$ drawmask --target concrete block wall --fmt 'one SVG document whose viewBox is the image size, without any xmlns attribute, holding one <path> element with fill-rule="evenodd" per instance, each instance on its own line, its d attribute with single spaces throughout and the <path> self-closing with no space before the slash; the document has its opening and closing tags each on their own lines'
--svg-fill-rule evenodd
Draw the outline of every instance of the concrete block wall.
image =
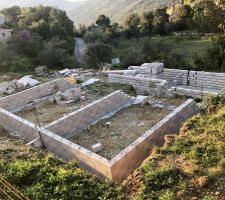
<svg viewBox="0 0 225 200">
<path fill-rule="evenodd" d="M 119 182 L 123 180 L 135 169 L 141 165 L 144 159 L 145 159 L 149 156 L 151 151 L 155 146 L 162 145 L 164 141 L 164 135 L 178 133 L 180 127 L 183 121 L 195 114 L 198 110 L 195 101 L 190 99 L 176 109 L 158 123 L 129 146 L 110 161 L 109 161 L 111 166 L 112 180 Z"/>
<path fill-rule="evenodd" d="M 156 75 L 152 75 L 149 70 L 144 67 L 135 66 L 131 66 L 127 69 L 132 70 L 136 70 L 138 74 L 141 74 L 147 77 L 152 78 L 150 77 L 166 80 L 169 82 L 174 81 L 172 80 L 177 80 L 178 82 L 178 84 L 187 85 L 188 83 L 188 76 L 189 72 L 188 70 L 170 69 L 164 68 L 164 70 L 163 72 Z"/>
<path fill-rule="evenodd" d="M 164 79 L 168 81 L 178 80 L 178 84 L 185 85 L 189 84 L 188 83 L 188 70 L 183 70 L 173 69 L 169 69 L 165 68 L 164 71 L 160 77 L 162 76 L 162 79 Z"/>
<path fill-rule="evenodd" d="M 225 73 L 215 73 L 199 71 L 190 71 L 189 76 L 189 84 L 192 86 L 202 88 L 202 87 L 205 88 L 220 90 L 221 90 L 224 88 L 225 84 Z"/>
<path fill-rule="evenodd" d="M 161 145 L 165 134 L 177 133 L 178 130 L 184 120 L 188 118 L 197 111 L 196 104 L 193 100 L 189 100 L 183 104 L 167 116 L 152 128 L 110 161 L 56 134 L 43 128 L 39 130 L 39 134 L 35 125 L 1 108 L 0 109 L 0 124 L 6 127 L 14 130 L 27 140 L 30 141 L 38 138 L 40 132 L 43 145 L 57 156 L 65 161 L 75 160 L 79 166 L 90 171 L 100 177 L 107 178 L 119 182 L 125 178 L 146 159 L 155 145 Z M 118 92 L 114 93 L 115 101 L 120 97 L 121 93 Z M 127 101 L 127 97 L 123 99 Z M 85 114 L 92 114 L 90 112 Z M 70 122 L 73 123 L 74 119 Z M 68 126 L 67 122 L 65 126 Z"/>
<path fill-rule="evenodd" d="M 73 160 L 77 162 L 80 167 L 94 173 L 101 178 L 107 178 L 112 179 L 111 173 L 111 169 L 108 160 L 84 148 L 66 139 L 51 132 L 47 130 L 43 129 L 41 132 L 42 140 L 46 149 L 53 153 L 57 156 L 63 160 L 67 162 Z"/>
<path fill-rule="evenodd" d="M 79 131 L 88 126 L 92 124 L 110 113 L 113 112 L 117 111 L 121 109 L 125 106 L 131 103 L 131 97 L 130 97 L 126 94 L 120 91 L 117 91 L 99 100 L 92 103 L 87 106 L 76 111 L 50 124 L 45 127 L 46 129 L 59 135 L 64 137 L 68 137 L 74 134 L 74 132 Z"/>
<path fill-rule="evenodd" d="M 0 109 L 0 125 L 14 131 L 18 134 L 28 142 L 40 137 L 39 136 L 38 131 L 36 125 L 26 120 L 11 113 L 1 108 Z"/>
<path fill-rule="evenodd" d="M 157 96 L 161 96 L 164 95 L 167 90 L 167 81 L 158 79 L 145 78 L 136 76 L 130 76 L 113 74 L 109 74 L 108 76 L 109 82 L 113 83 L 128 84 L 133 86 L 136 91 L 137 94 L 140 95 L 147 95 L 152 94 Z"/>
<path fill-rule="evenodd" d="M 35 87 L 22 91 L 6 97 L 0 98 L 0 108 L 3 108 L 9 111 L 13 111 L 23 107 L 34 100 L 45 96 L 50 95 L 60 90 L 63 91 L 71 88 L 75 86 L 71 84 L 70 83 L 63 79 L 59 79 L 49 82 L 45 83 Z"/>
</svg>

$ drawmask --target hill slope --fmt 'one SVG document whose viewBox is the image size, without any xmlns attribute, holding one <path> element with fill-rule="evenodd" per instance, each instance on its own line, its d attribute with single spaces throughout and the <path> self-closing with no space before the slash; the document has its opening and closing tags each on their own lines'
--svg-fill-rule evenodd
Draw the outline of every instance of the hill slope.
<svg viewBox="0 0 225 200">
<path fill-rule="evenodd" d="M 13 6 L 15 5 L 23 7 L 32 6 L 36 6 L 40 4 L 44 5 L 45 6 L 50 6 L 57 7 L 63 10 L 71 10 L 79 6 L 83 3 L 82 1 L 72 2 L 70 2 L 66 0 L 9 0 L 0 0 L 0 9 L 1 9 Z"/>
<path fill-rule="evenodd" d="M 114 22 L 123 23 L 127 16 L 131 13 L 140 13 L 144 11 L 154 10 L 154 9 L 170 5 L 172 4 L 173 0 L 112 0 L 88 0 L 85 2 L 80 6 L 73 10 L 68 13 L 70 17 L 75 23 L 77 25 L 82 24 L 89 25 L 95 21 L 97 17 L 101 14 L 105 14 L 105 15 L 110 17 Z M 180 0 L 175 0 L 175 2 L 180 2 Z"/>
</svg>

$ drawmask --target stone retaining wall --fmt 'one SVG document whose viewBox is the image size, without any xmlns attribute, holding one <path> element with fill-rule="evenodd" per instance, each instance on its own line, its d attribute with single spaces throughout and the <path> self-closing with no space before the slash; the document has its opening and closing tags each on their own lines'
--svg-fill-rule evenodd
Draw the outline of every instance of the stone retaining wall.
<svg viewBox="0 0 225 200">
<path fill-rule="evenodd" d="M 3 108 L 7 110 L 12 111 L 19 109 L 23 107 L 27 104 L 37 99 L 45 96 L 50 95 L 58 91 L 63 91 L 71 88 L 75 86 L 71 84 L 70 83 L 63 79 L 59 79 L 46 83 L 42 84 L 38 86 L 22 91 L 6 97 L 0 98 L 0 108 Z"/>
<path fill-rule="evenodd" d="M 92 103 L 87 106 L 76 111 L 52 123 L 45 127 L 46 129 L 59 135 L 64 137 L 68 137 L 74 134 L 74 132 L 81 130 L 107 115 L 112 112 L 115 112 L 121 109 L 125 106 L 131 103 L 131 97 L 130 97 L 126 94 L 120 91 L 117 91 L 99 100 Z"/>
</svg>

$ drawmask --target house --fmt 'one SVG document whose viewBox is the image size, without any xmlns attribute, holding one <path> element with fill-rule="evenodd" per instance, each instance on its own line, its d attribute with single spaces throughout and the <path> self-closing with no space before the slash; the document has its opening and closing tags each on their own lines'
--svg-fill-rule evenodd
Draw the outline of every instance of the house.
<svg viewBox="0 0 225 200">
<path fill-rule="evenodd" d="M 1 42 L 5 42 L 9 40 L 13 33 L 14 32 L 10 29 L 1 29 L 0 27 L 0 40 Z"/>
</svg>

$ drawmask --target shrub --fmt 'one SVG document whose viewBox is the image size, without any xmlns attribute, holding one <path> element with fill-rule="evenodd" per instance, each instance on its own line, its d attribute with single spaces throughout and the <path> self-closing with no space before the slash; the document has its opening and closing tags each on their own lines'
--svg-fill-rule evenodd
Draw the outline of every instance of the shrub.
<svg viewBox="0 0 225 200">
<path fill-rule="evenodd" d="M 106 63 L 111 62 L 111 60 L 112 50 L 110 46 L 101 42 L 95 42 L 97 43 L 93 43 L 89 44 L 85 53 L 85 62 L 87 67 L 88 65 L 88 68 L 97 68 Z"/>
</svg>

